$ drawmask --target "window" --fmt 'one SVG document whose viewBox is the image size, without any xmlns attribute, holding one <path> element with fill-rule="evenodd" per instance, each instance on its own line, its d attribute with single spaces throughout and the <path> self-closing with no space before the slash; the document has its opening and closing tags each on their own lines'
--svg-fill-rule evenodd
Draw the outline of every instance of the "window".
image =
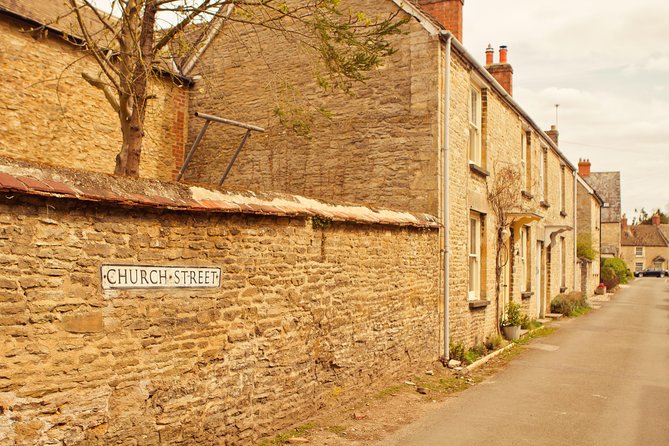
<svg viewBox="0 0 669 446">
<path fill-rule="evenodd" d="M 644 247 L 642 246 L 637 246 L 635 249 L 635 253 L 636 257 L 643 257 L 644 255 Z"/>
<path fill-rule="evenodd" d="M 547 183 L 546 178 L 547 156 L 547 151 L 545 148 L 541 148 L 540 153 L 539 188 L 540 186 L 540 201 L 546 201 Z"/>
<path fill-rule="evenodd" d="M 531 277 L 530 242 L 530 227 L 523 227 L 521 231 L 520 250 L 521 278 L 521 292 L 527 292 L 531 290 Z"/>
<path fill-rule="evenodd" d="M 469 283 L 468 296 L 470 300 L 476 300 L 480 298 L 481 280 L 481 215 L 472 213 L 470 216 L 469 233 Z"/>
<path fill-rule="evenodd" d="M 531 147 L 530 132 L 523 132 L 523 141 L 522 141 L 524 154 L 523 158 L 524 166 L 523 170 L 524 172 L 523 187 L 526 192 L 531 193 L 531 165 L 532 161 L 531 156 Z"/>
<path fill-rule="evenodd" d="M 470 89 L 469 110 L 469 161 L 478 166 L 482 166 L 481 147 L 481 92 L 477 87 L 472 85 Z"/>
<path fill-rule="evenodd" d="M 635 265 L 635 271 L 642 271 L 644 268 L 644 263 L 642 262 L 636 262 Z"/>
<path fill-rule="evenodd" d="M 560 209 L 562 213 L 565 213 L 565 202 L 566 186 L 565 171 L 565 167 L 563 164 L 561 167 L 561 175 L 560 196 Z"/>
</svg>

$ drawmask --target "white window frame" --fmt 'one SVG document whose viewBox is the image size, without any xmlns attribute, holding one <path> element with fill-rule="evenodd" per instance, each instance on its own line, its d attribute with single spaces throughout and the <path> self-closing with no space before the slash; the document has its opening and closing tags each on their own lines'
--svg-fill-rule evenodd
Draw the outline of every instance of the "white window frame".
<svg viewBox="0 0 669 446">
<path fill-rule="evenodd" d="M 644 247 L 642 246 L 636 246 L 635 249 L 635 257 L 644 257 Z"/>
<path fill-rule="evenodd" d="M 565 165 L 561 165 L 561 170 L 560 193 L 560 208 L 561 212 L 566 212 L 566 179 L 565 177 L 566 167 Z"/>
<path fill-rule="evenodd" d="M 527 134 L 525 129 L 521 129 L 521 184 L 524 191 L 527 191 Z"/>
<path fill-rule="evenodd" d="M 468 243 L 468 300 L 476 300 L 480 299 L 481 293 L 481 215 L 476 213 L 471 213 L 469 218 Z"/>
<path fill-rule="evenodd" d="M 468 118 L 469 124 L 469 130 L 468 153 L 469 162 L 482 167 L 482 106 L 481 102 L 482 94 L 481 88 L 474 84 L 471 84 L 470 87 L 468 104 L 469 104 Z"/>
<path fill-rule="evenodd" d="M 642 262 L 635 262 L 635 270 L 636 272 L 641 271 L 644 269 L 644 263 Z"/>
<path fill-rule="evenodd" d="M 540 201 L 546 201 L 545 192 L 546 188 L 545 177 L 546 173 L 545 170 L 547 155 L 547 150 L 541 146 L 540 150 L 539 177 Z"/>
</svg>

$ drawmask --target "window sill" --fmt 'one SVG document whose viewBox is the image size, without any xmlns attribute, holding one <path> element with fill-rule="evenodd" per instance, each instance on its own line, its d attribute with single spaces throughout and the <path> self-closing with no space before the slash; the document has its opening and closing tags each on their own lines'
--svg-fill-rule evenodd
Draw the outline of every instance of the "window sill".
<svg viewBox="0 0 669 446">
<path fill-rule="evenodd" d="M 532 297 L 534 293 L 530 291 L 526 292 L 522 292 L 521 294 L 521 298 L 524 299 L 528 299 Z"/>
<path fill-rule="evenodd" d="M 473 301 L 469 301 L 469 306 L 470 310 L 479 309 L 487 307 L 490 303 L 490 301 L 488 300 L 471 300 Z"/>
<path fill-rule="evenodd" d="M 530 193 L 526 191 L 521 191 L 521 195 L 525 198 L 531 200 L 535 197 Z"/>
<path fill-rule="evenodd" d="M 481 167 L 470 161 L 469 164 L 470 172 L 471 172 L 484 178 L 488 177 L 490 175 L 488 171 Z"/>
<path fill-rule="evenodd" d="M 566 211 L 561 211 L 560 214 L 562 217 L 567 217 L 567 215 L 568 215 Z"/>
<path fill-rule="evenodd" d="M 542 200 L 542 201 L 539 202 L 540 206 L 547 209 L 551 207 L 551 205 L 547 202 Z"/>
</svg>

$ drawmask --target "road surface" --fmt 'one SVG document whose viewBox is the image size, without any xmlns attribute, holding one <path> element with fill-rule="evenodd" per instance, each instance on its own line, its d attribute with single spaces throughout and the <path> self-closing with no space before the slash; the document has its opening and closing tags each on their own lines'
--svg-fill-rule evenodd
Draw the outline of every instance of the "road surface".
<svg viewBox="0 0 669 446">
<path fill-rule="evenodd" d="M 628 288 L 622 290 L 600 308 L 581 318 L 559 321 L 560 329 L 552 335 L 534 340 L 525 347 L 529 350 L 512 361 L 504 370 L 482 383 L 441 404 L 429 415 L 405 427 L 379 442 L 379 446 L 506 445 L 607 445 L 633 445 L 654 446 L 669 445 L 669 280 L 655 278 L 638 279 Z"/>
</svg>

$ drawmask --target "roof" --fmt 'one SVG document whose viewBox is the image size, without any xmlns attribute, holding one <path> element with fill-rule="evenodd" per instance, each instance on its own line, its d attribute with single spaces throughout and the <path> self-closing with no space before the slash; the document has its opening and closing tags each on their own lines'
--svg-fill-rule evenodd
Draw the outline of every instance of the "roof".
<svg viewBox="0 0 669 446">
<path fill-rule="evenodd" d="M 660 224 L 659 226 L 660 230 L 666 239 L 669 240 L 669 224 Z"/>
<path fill-rule="evenodd" d="M 583 177 L 586 181 L 599 195 L 605 203 L 608 203 L 608 207 L 602 207 L 602 214 L 601 223 L 619 223 L 621 220 L 621 189 L 620 172 L 592 172 L 589 176 Z"/>
<path fill-rule="evenodd" d="M 621 238 L 621 245 L 626 246 L 668 247 L 669 243 L 658 226 L 652 225 L 631 225 L 622 231 Z"/>
<path fill-rule="evenodd" d="M 195 212 L 253 214 L 287 217 L 293 216 L 316 217 L 328 220 L 366 224 L 376 224 L 435 229 L 440 227 L 438 219 L 428 214 L 401 212 L 348 203 L 334 203 L 293 195 L 278 193 L 259 193 L 248 191 L 230 191 L 212 187 L 145 179 L 126 178 L 78 170 L 52 167 L 37 163 L 22 162 L 0 156 L 0 191 L 31 195 L 104 203 L 109 205 L 151 208 Z"/>
<path fill-rule="evenodd" d="M 44 0 L 36 1 L 14 0 L 0 0 L 0 12 L 4 12 L 25 20 L 33 22 L 37 25 L 41 25 L 53 31 L 78 39 L 82 38 L 76 15 L 71 9 L 67 0 Z M 81 8 L 81 13 L 87 26 L 93 30 L 99 31 L 102 27 L 101 23 L 90 8 Z M 106 21 L 111 17 L 108 13 L 100 12 Z"/>
</svg>

